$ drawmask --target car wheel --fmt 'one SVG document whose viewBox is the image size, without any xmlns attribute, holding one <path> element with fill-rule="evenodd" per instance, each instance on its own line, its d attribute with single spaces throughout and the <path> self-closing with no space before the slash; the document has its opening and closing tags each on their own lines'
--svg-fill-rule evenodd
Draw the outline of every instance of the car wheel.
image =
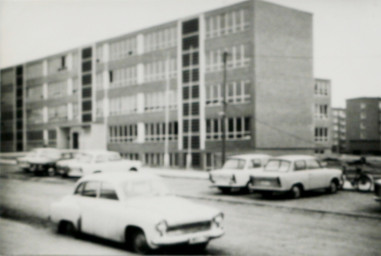
<svg viewBox="0 0 381 256">
<path fill-rule="evenodd" d="M 217 188 L 224 194 L 228 194 L 231 193 L 231 188 L 221 187 Z"/>
<path fill-rule="evenodd" d="M 327 192 L 333 194 L 337 192 L 338 190 L 338 185 L 336 181 L 334 180 L 333 179 L 330 183 L 329 187 L 327 188 Z"/>
<path fill-rule="evenodd" d="M 302 191 L 301 187 L 299 185 L 295 185 L 291 188 L 290 193 L 292 198 L 296 199 L 301 197 Z"/>
<path fill-rule="evenodd" d="M 205 252 L 207 245 L 208 247 L 208 242 L 203 243 L 198 244 L 190 245 L 190 250 L 192 253 L 203 254 L 201 253 Z"/>
<path fill-rule="evenodd" d="M 369 177 L 364 175 L 365 176 L 361 176 L 358 182 L 357 187 L 358 191 L 364 192 L 371 191 L 373 185 L 372 181 Z"/>
<path fill-rule="evenodd" d="M 51 177 L 56 175 L 56 171 L 55 168 L 51 167 L 49 167 L 46 172 L 47 176 L 50 176 Z"/>
<path fill-rule="evenodd" d="M 150 249 L 147 242 L 145 234 L 140 230 L 136 230 L 132 237 L 132 243 L 131 243 L 133 251 L 139 254 L 145 254 L 149 252 L 150 250 Z"/>
<path fill-rule="evenodd" d="M 71 222 L 67 221 L 61 221 L 58 226 L 58 233 L 71 236 L 76 236 L 76 230 L 74 226 Z"/>
</svg>

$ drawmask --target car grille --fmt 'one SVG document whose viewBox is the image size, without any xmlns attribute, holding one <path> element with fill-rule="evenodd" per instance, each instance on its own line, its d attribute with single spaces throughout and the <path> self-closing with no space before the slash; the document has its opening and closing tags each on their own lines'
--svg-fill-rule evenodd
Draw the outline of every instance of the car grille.
<svg viewBox="0 0 381 256">
<path fill-rule="evenodd" d="M 268 177 L 270 178 L 264 177 L 254 177 L 251 179 L 251 183 L 255 186 L 266 187 L 280 187 L 280 183 L 278 178 Z"/>
<path fill-rule="evenodd" d="M 377 183 L 375 183 L 374 191 L 375 195 L 381 197 L 381 184 Z"/>
<path fill-rule="evenodd" d="M 167 234 L 170 235 L 177 235 L 184 234 L 195 233 L 205 231 L 210 229 L 211 227 L 211 221 L 203 221 L 205 222 L 201 222 L 186 224 L 176 226 L 168 227 Z"/>
</svg>

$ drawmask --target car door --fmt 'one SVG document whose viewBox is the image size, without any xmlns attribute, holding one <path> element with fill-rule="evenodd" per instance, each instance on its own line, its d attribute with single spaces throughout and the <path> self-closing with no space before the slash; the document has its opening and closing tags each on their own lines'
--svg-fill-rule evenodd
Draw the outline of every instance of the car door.
<svg viewBox="0 0 381 256">
<path fill-rule="evenodd" d="M 119 241 L 124 228 L 123 225 L 124 210 L 119 197 L 117 191 L 115 187 L 112 183 L 106 182 L 102 182 L 100 186 L 99 200 L 99 206 L 101 206 L 97 208 L 97 224 L 95 228 L 95 232 L 97 236 L 98 236 L 117 241 Z"/>
<path fill-rule="evenodd" d="M 329 183 L 327 183 L 326 178 L 327 180 L 326 176 L 327 176 L 325 171 L 324 168 L 322 168 L 318 161 L 314 159 L 310 159 L 308 160 L 307 161 L 307 167 L 309 171 L 310 181 L 312 189 L 317 189 L 327 187 Z"/>
<path fill-rule="evenodd" d="M 81 192 L 79 197 L 77 197 L 77 201 L 80 209 L 80 230 L 86 233 L 95 235 L 95 231 L 97 228 L 97 214 L 99 206 L 98 207 L 99 202 L 98 197 L 100 182 L 98 181 L 85 181 Z"/>
<path fill-rule="evenodd" d="M 306 162 L 305 160 L 297 160 L 295 161 L 294 162 L 294 170 L 292 176 L 293 174 L 293 184 L 301 182 L 305 190 L 311 189 L 310 188 L 311 186 L 309 177 L 309 173 L 307 169 Z"/>
</svg>

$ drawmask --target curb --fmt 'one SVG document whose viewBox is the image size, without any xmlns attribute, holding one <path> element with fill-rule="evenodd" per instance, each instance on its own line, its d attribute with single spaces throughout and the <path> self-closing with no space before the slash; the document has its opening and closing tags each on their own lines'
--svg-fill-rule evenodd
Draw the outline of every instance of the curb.
<svg viewBox="0 0 381 256">
<path fill-rule="evenodd" d="M 292 206 L 278 205 L 267 203 L 259 202 L 252 200 L 247 200 L 239 198 L 232 199 L 228 198 L 217 198 L 209 196 L 202 196 L 182 195 L 177 195 L 184 198 L 211 201 L 215 201 L 228 203 L 232 204 L 251 205 L 261 206 L 283 209 L 285 210 L 302 212 L 320 214 L 324 215 L 325 214 L 343 216 L 354 218 L 361 218 L 370 219 L 381 220 L 381 216 L 373 215 L 369 214 L 355 213 L 346 212 L 330 211 L 311 209 Z"/>
</svg>

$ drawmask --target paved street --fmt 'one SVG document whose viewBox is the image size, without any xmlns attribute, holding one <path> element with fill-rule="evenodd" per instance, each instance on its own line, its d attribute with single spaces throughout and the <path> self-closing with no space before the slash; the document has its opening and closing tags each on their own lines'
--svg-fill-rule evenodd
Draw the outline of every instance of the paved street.
<svg viewBox="0 0 381 256">
<path fill-rule="evenodd" d="M 327 195 L 323 193 L 316 192 L 298 200 L 290 200 L 282 198 L 269 199 L 265 200 L 256 195 L 222 195 L 216 190 L 209 188 L 206 180 L 172 178 L 164 178 L 167 185 L 178 195 L 197 197 L 196 202 L 216 207 L 224 211 L 226 218 L 226 235 L 221 238 L 211 242 L 207 250 L 207 254 L 263 255 L 378 255 L 381 250 L 381 219 L 381 207 L 373 199 L 371 194 L 364 194 L 352 192 L 340 192 L 335 195 Z M 59 235 L 45 222 L 48 215 L 50 203 L 72 191 L 75 179 L 62 179 L 58 177 L 35 177 L 20 172 L 13 166 L 1 165 L 0 193 L 0 205 L 2 216 L 8 218 L 0 220 L 1 254 L 83 254 L 114 255 L 125 254 L 124 250 L 120 245 L 88 237 L 84 237 L 80 240 Z M 174 250 L 174 254 L 182 254 L 186 252 L 181 250 Z M 55 251 L 55 248 L 63 247 L 65 251 Z M 331 213 L 323 213 L 325 208 Z M 341 212 L 349 214 L 335 214 L 335 212 Z M 350 214 L 357 215 L 361 217 L 354 217 Z"/>
</svg>

